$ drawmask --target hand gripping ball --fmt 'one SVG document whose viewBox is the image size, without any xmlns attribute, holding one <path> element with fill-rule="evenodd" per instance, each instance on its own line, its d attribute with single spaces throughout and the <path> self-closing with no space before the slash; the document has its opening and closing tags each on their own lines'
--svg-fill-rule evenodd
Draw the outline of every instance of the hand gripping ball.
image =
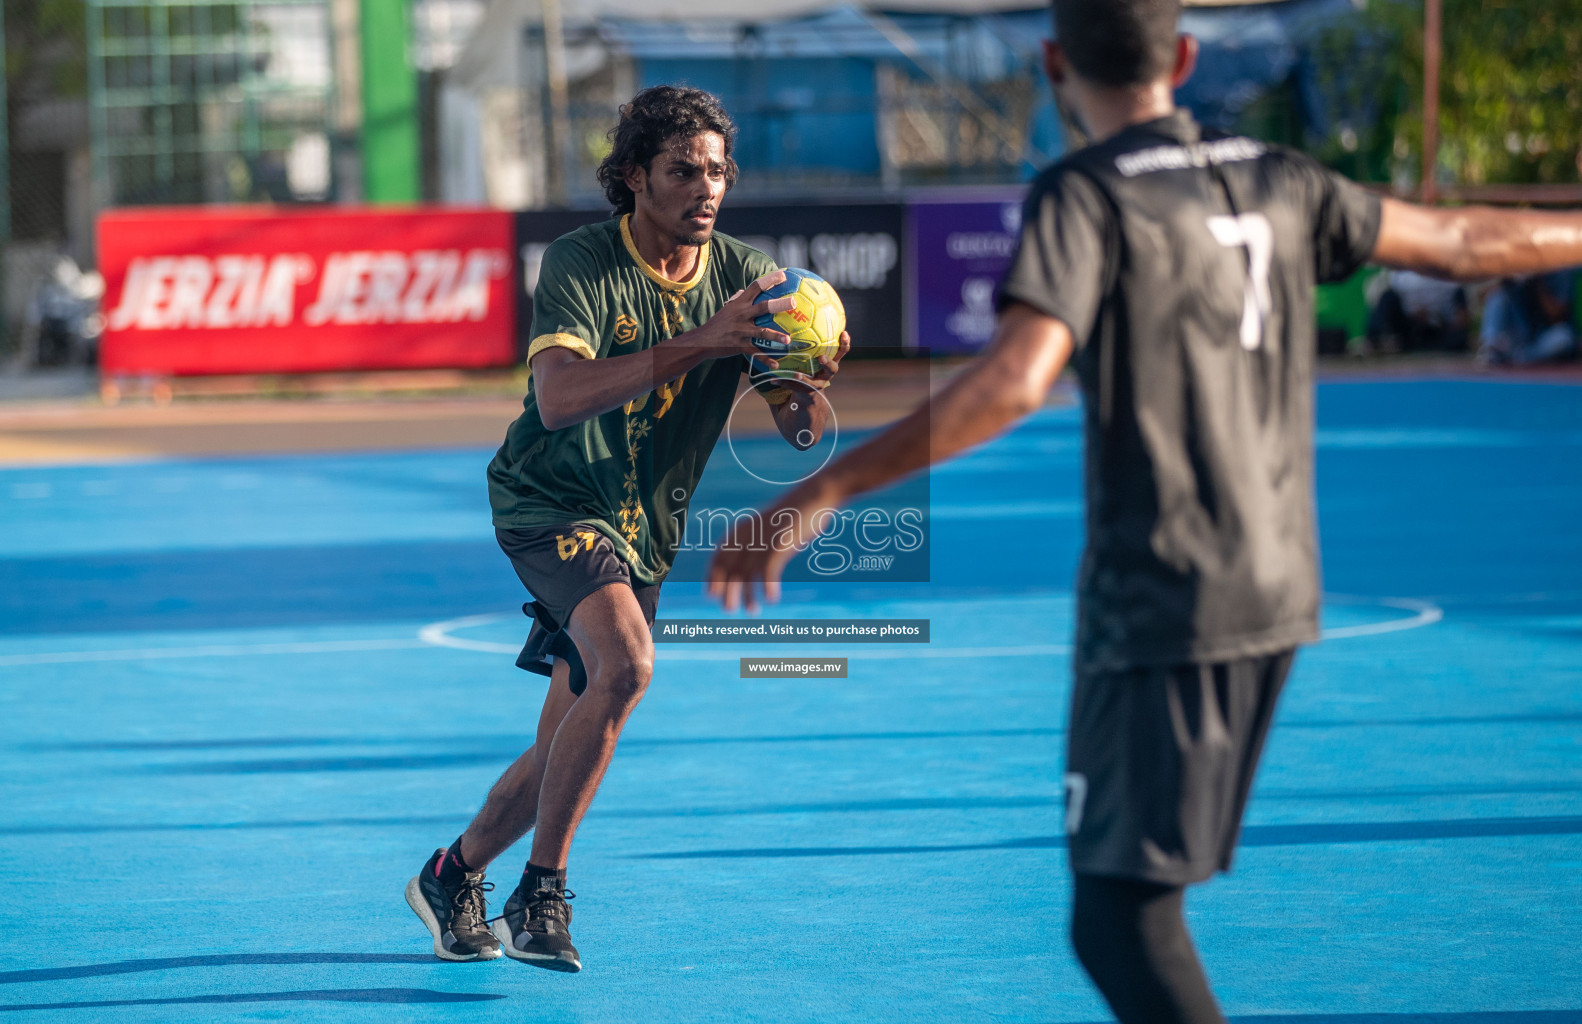
<svg viewBox="0 0 1582 1024">
<path fill-rule="evenodd" d="M 758 302 L 790 295 L 796 303 L 792 309 L 774 314 L 762 314 L 755 319 L 756 325 L 782 331 L 790 337 L 789 346 L 757 338 L 754 343 L 762 352 L 779 360 L 779 370 L 769 372 L 775 375 L 805 374 L 811 376 L 819 369 L 817 360 L 820 355 L 833 356 L 839 349 L 840 336 L 845 329 L 846 319 L 842 303 L 834 288 L 821 277 L 805 269 L 786 268 L 786 281 L 763 292 Z"/>
</svg>

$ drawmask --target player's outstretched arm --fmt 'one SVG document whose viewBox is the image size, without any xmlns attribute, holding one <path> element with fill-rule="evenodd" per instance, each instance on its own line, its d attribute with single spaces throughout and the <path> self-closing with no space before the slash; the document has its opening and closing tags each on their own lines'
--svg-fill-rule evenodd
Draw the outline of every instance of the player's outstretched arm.
<svg viewBox="0 0 1582 1024">
<path fill-rule="evenodd" d="M 754 319 L 765 313 L 783 312 L 795 306 L 790 296 L 754 304 L 763 291 L 783 281 L 783 272 L 778 271 L 758 279 L 723 305 L 706 323 L 639 353 L 600 359 L 587 359 L 566 348 L 552 347 L 537 353 L 530 366 L 536 383 L 539 412 L 546 428 L 556 431 L 598 416 L 679 377 L 706 360 L 741 354 L 755 355 L 772 367 L 777 362 L 762 355 L 752 342 L 754 338 L 783 343 L 789 341 L 784 333 L 755 325 Z"/>
<path fill-rule="evenodd" d="M 738 526 L 716 552 L 708 576 L 708 592 L 729 610 L 757 608 L 759 587 L 769 601 L 778 601 L 780 574 L 793 555 L 829 520 L 825 510 L 835 510 L 860 495 L 887 485 L 930 465 L 945 461 L 1002 433 L 1016 421 L 1038 409 L 1071 354 L 1074 342 L 1067 325 L 1026 305 L 1014 302 L 1001 315 L 991 347 L 937 394 L 900 421 L 761 510 L 762 521 L 775 529 L 787 523 L 796 525 L 795 544 L 771 544 L 755 550 L 744 541 L 756 533 L 749 523 Z"/>
<path fill-rule="evenodd" d="M 1434 209 L 1386 198 L 1372 261 L 1388 266 L 1460 281 L 1551 271 L 1582 264 L 1582 213 L 1474 208 Z"/>
</svg>

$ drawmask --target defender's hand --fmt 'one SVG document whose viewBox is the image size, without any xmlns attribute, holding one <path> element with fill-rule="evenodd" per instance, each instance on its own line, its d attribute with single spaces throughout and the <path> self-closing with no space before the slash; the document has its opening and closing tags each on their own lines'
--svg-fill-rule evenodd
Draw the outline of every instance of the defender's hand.
<svg viewBox="0 0 1582 1024">
<path fill-rule="evenodd" d="M 816 475 L 756 513 L 762 529 L 755 523 L 738 520 L 712 559 L 707 576 L 706 593 L 730 612 L 743 608 L 752 613 L 759 609 L 759 590 L 769 604 L 780 600 L 780 582 L 785 566 L 823 530 L 843 502 L 840 493 L 821 475 Z M 754 547 L 754 539 L 762 539 L 762 545 Z"/>
<path fill-rule="evenodd" d="M 778 361 L 755 345 L 755 340 L 783 346 L 789 344 L 789 337 L 781 331 L 759 326 L 753 322 L 759 316 L 787 311 L 794 308 L 794 299 L 789 296 L 757 302 L 762 293 L 786 280 L 784 271 L 776 271 L 759 278 L 742 291 L 733 296 L 703 325 L 677 338 L 700 350 L 703 358 L 716 358 L 738 354 L 752 356 L 770 368 L 778 367 Z"/>
</svg>

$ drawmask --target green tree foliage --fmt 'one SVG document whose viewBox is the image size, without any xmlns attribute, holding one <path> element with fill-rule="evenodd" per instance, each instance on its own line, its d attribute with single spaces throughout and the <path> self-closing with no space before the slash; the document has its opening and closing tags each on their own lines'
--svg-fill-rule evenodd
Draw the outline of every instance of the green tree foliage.
<svg viewBox="0 0 1582 1024">
<path fill-rule="evenodd" d="M 86 94 L 85 0 L 4 0 L 5 66 L 8 99 L 13 107 L 51 97 L 80 97 Z"/>
<path fill-rule="evenodd" d="M 1465 184 L 1502 183 L 1572 183 L 1582 178 L 1582 0 L 1443 0 L 1439 180 Z M 1321 154 L 1336 161 L 1341 151 L 1375 153 L 1370 176 L 1376 180 L 1382 170 L 1399 185 L 1414 185 L 1420 176 L 1423 140 L 1422 107 L 1424 3 L 1420 0 L 1370 0 L 1358 20 L 1332 30 L 1319 47 L 1321 76 L 1342 106 L 1354 110 L 1373 108 L 1374 115 L 1365 127 L 1351 126 L 1350 147 L 1341 145 L 1342 126 L 1320 145 Z"/>
</svg>

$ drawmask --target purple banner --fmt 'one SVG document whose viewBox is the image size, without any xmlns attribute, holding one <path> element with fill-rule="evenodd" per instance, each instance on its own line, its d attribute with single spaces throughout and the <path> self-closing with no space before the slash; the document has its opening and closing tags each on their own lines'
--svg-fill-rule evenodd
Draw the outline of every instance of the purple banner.
<svg viewBox="0 0 1582 1024">
<path fill-rule="evenodd" d="M 909 208 L 915 286 L 912 290 L 916 346 L 931 353 L 975 353 L 985 347 L 992 338 L 995 320 L 994 297 L 997 286 L 1011 262 L 1020 232 L 1021 202 L 1007 201 L 920 203 Z"/>
</svg>

